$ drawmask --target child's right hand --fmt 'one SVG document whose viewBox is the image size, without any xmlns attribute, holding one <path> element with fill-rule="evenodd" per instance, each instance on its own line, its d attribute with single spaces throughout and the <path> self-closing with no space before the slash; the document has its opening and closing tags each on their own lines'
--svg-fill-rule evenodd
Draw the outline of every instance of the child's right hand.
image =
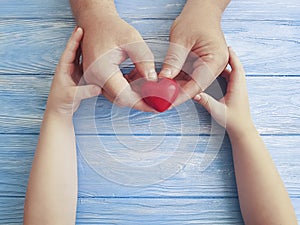
<svg viewBox="0 0 300 225">
<path fill-rule="evenodd" d="M 250 112 L 247 89 L 246 85 L 245 72 L 242 65 L 237 56 L 231 48 L 229 48 L 229 54 L 230 56 L 229 61 L 232 71 L 225 70 L 222 74 L 228 82 L 226 94 L 223 98 L 218 101 L 204 92 L 199 94 L 194 97 L 194 100 L 201 104 L 212 116 L 219 124 L 227 129 L 228 133 L 235 132 L 233 133 L 241 132 L 245 130 L 245 128 L 254 127 L 251 117 Z"/>
</svg>

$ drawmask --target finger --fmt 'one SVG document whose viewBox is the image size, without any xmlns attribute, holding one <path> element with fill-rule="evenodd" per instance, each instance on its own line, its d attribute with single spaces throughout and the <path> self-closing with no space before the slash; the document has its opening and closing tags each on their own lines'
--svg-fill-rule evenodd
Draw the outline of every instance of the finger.
<svg viewBox="0 0 300 225">
<path fill-rule="evenodd" d="M 115 104 L 122 107 L 128 107 L 143 111 L 151 112 L 156 111 L 141 100 L 143 99 L 137 94 L 137 93 L 132 90 L 131 86 L 123 76 L 121 72 L 119 72 L 108 80 L 104 86 L 105 93 L 109 95 L 109 100 L 113 102 Z"/>
<path fill-rule="evenodd" d="M 182 88 L 179 95 L 174 103 L 175 106 L 177 106 L 188 100 L 192 98 L 197 94 L 204 91 L 204 89 L 205 89 L 211 85 L 216 78 L 212 73 L 212 72 L 207 65 L 201 59 L 198 63 L 198 67 L 194 70 L 192 75 L 188 77 L 190 77 L 190 79 Z M 225 70 L 224 72 L 224 76 L 228 76 L 225 74 L 229 72 Z"/>
<path fill-rule="evenodd" d="M 134 108 L 134 109 L 146 112 L 151 112 L 156 113 L 156 111 L 152 108 L 148 106 L 145 102 L 138 97 L 137 96 L 137 101 L 133 104 L 132 108 Z M 104 90 L 103 90 L 102 94 L 111 102 L 116 103 L 115 98 L 110 95 L 109 94 L 109 93 Z"/>
<path fill-rule="evenodd" d="M 124 61 L 124 54 L 121 48 L 116 48 L 98 57 L 86 70 L 83 77 L 87 84 L 96 84 L 103 88 L 103 92 L 106 97 L 112 102 L 122 107 L 129 107 L 144 111 L 153 111 L 153 109 L 145 104 L 141 99 L 131 88 L 128 82 L 123 75 L 119 68 L 119 64 Z M 121 91 L 126 90 L 125 94 Z"/>
<path fill-rule="evenodd" d="M 231 67 L 232 68 L 232 72 L 244 72 L 243 66 L 242 65 L 239 59 L 236 54 L 231 47 L 227 48 L 229 49 L 229 64 Z"/>
<path fill-rule="evenodd" d="M 121 71 L 119 66 L 126 58 L 126 57 L 123 51 L 118 47 L 115 48 L 110 50 L 99 56 L 85 71 L 83 76 L 85 80 L 88 84 L 95 84 L 103 88 L 108 81 L 109 81 L 111 77 L 117 76 L 121 78 L 123 75 Z"/>
<path fill-rule="evenodd" d="M 175 106 L 177 106 L 181 104 L 190 99 L 191 99 L 197 94 L 201 92 L 200 88 L 198 86 L 194 80 L 189 80 L 185 85 L 180 88 L 179 94 L 174 103 L 172 104 Z"/>
<path fill-rule="evenodd" d="M 83 36 L 83 32 L 82 28 L 78 27 L 76 27 L 70 38 L 62 55 L 61 60 L 60 59 L 61 64 L 66 65 L 73 64 L 76 58 L 77 53 L 77 49 L 78 50 Z"/>
<path fill-rule="evenodd" d="M 101 94 L 101 88 L 99 86 L 95 85 L 86 85 L 82 86 L 73 87 L 76 88 L 76 94 L 75 98 L 79 100 L 81 100 L 98 96 Z"/>
<path fill-rule="evenodd" d="M 128 44 L 125 46 L 123 48 L 131 59 L 133 63 L 134 63 L 137 70 L 142 76 L 149 80 L 157 80 L 157 74 L 155 70 L 154 56 L 147 44 L 143 41 L 140 41 Z"/>
<path fill-rule="evenodd" d="M 194 97 L 194 100 L 203 106 L 212 116 L 221 126 L 225 127 L 226 123 L 226 106 L 209 95 L 203 92 L 199 94 Z"/>
<path fill-rule="evenodd" d="M 172 78 L 176 77 L 181 70 L 187 58 L 190 51 L 190 49 L 188 49 L 181 45 L 174 43 L 170 43 L 170 45 L 161 71 L 159 75 L 159 77 L 163 77 Z"/>
<path fill-rule="evenodd" d="M 243 67 L 239 59 L 235 53 L 230 47 L 229 50 L 229 55 L 230 53 L 229 63 L 232 70 L 229 76 L 229 84 L 228 88 L 233 90 L 238 89 L 240 89 L 242 85 L 245 85 L 246 81 L 245 72 Z"/>
</svg>

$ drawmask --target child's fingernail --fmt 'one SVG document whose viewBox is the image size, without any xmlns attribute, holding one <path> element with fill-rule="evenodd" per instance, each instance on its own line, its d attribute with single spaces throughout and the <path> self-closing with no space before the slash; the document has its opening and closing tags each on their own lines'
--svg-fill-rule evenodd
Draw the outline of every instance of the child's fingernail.
<svg viewBox="0 0 300 225">
<path fill-rule="evenodd" d="M 164 69 L 161 71 L 161 73 L 162 75 L 166 77 L 171 77 L 172 75 L 172 71 L 168 68 Z"/>
<path fill-rule="evenodd" d="M 151 69 L 148 73 L 148 79 L 151 80 L 156 81 L 157 79 L 157 74 L 155 70 L 153 69 Z"/>
<path fill-rule="evenodd" d="M 195 96 L 194 99 L 194 100 L 199 101 L 201 100 L 201 96 L 199 94 Z"/>
</svg>

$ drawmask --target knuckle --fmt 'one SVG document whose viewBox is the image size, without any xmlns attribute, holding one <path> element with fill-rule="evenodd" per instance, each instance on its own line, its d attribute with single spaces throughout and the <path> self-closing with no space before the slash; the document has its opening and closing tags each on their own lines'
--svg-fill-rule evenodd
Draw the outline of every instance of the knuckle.
<svg viewBox="0 0 300 225">
<path fill-rule="evenodd" d="M 154 61 L 154 56 L 150 49 L 147 49 L 149 48 L 145 46 L 144 48 L 141 48 L 137 57 L 138 61 L 137 63 L 143 63 L 150 62 Z"/>
<path fill-rule="evenodd" d="M 170 53 L 166 56 L 165 63 L 175 68 L 180 69 L 183 65 L 185 61 L 185 60 L 184 56 L 182 56 L 176 53 L 176 52 L 172 52 Z"/>
<path fill-rule="evenodd" d="M 141 40 L 142 38 L 140 34 L 134 27 L 130 26 L 123 34 L 123 35 L 121 36 L 126 37 L 127 40 L 130 41 L 135 40 L 133 41 Z"/>
<path fill-rule="evenodd" d="M 203 103 L 204 106 L 209 107 L 209 101 L 207 96 L 205 94 L 202 99 Z"/>
<path fill-rule="evenodd" d="M 226 67 L 228 63 L 228 58 L 229 56 L 225 52 L 216 54 L 212 53 L 208 54 L 202 58 L 205 63 L 207 63 L 213 67 L 213 71 L 220 74 Z"/>
<path fill-rule="evenodd" d="M 175 52 L 171 52 L 173 53 L 168 54 L 166 58 L 166 62 L 169 64 L 174 65 L 178 64 L 181 60 L 179 54 L 178 56 Z"/>
</svg>

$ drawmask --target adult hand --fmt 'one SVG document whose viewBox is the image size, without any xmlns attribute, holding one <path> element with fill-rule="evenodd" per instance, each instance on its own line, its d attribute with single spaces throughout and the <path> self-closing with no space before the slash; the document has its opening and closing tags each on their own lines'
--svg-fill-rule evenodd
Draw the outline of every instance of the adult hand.
<svg viewBox="0 0 300 225">
<path fill-rule="evenodd" d="M 84 29 L 84 36 L 82 44 L 84 77 L 86 82 L 90 84 L 96 84 L 103 88 L 103 94 L 110 100 L 120 106 L 132 107 L 139 110 L 146 111 L 153 111 L 153 109 L 145 104 L 137 93 L 133 91 L 130 85 L 124 77 L 118 66 L 129 57 L 132 61 L 140 74 L 147 79 L 157 80 L 157 75 L 155 71 L 153 54 L 137 30 L 120 18 L 115 8 L 113 1 L 102 1 L 81 0 L 77 1 L 70 1 L 78 24 Z"/>
<path fill-rule="evenodd" d="M 221 18 L 223 10 L 224 10 L 229 2 L 228 0 L 218 0 L 214 1 L 208 0 L 189 0 L 186 4 L 182 12 L 172 25 L 170 33 L 170 46 L 161 72 L 160 73 L 160 77 L 167 77 L 172 78 L 176 77 L 181 70 L 187 72 L 191 75 L 192 80 L 185 84 L 182 88 L 181 92 L 174 104 L 178 105 L 189 99 L 194 97 L 198 93 L 205 90 L 225 68 L 228 62 L 229 55 L 227 46 L 221 27 Z"/>
</svg>

